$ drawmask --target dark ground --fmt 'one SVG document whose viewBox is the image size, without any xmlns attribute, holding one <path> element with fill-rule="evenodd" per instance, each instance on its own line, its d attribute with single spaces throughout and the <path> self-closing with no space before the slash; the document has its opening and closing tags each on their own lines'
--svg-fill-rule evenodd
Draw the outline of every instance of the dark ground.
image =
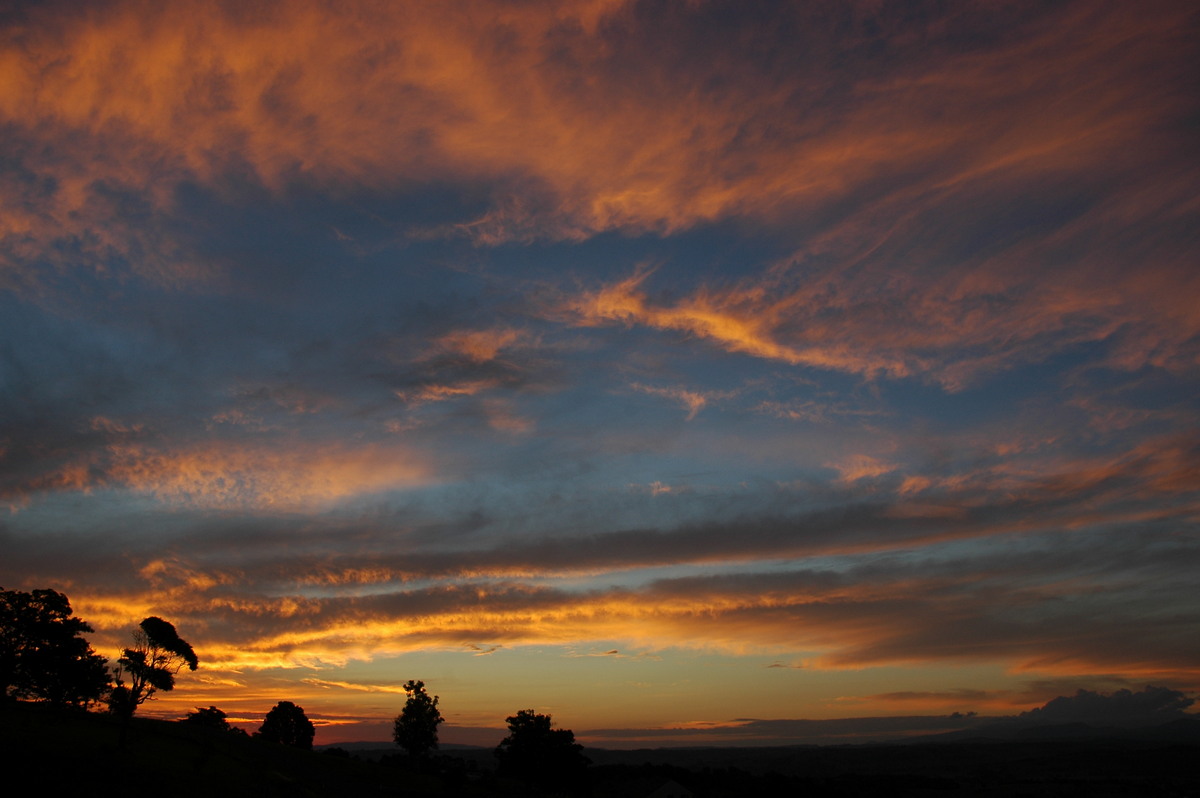
<svg viewBox="0 0 1200 798">
<path fill-rule="evenodd" d="M 585 750 L 594 763 L 578 793 L 599 798 L 643 798 L 671 779 L 701 798 L 725 796 L 1084 796 L 1200 796 L 1200 720 L 1185 725 L 1156 734 L 1081 735 L 1078 730 L 1044 730 L 1036 739 L 931 741 L 900 745 L 759 748 L 651 749 L 636 751 Z M 418 772 L 394 749 L 379 752 L 393 755 L 390 764 L 368 760 L 368 752 L 305 752 L 247 737 L 170 722 L 135 718 L 125 748 L 119 747 L 120 724 L 104 714 L 51 711 L 41 706 L 8 703 L 0 707 L 0 762 L 11 788 L 30 782 L 21 794 L 99 796 L 116 795 L 209 796 L 475 796 L 540 794 L 524 785 L 495 777 L 490 749 L 455 749 L 444 752 L 426 772 Z"/>
</svg>

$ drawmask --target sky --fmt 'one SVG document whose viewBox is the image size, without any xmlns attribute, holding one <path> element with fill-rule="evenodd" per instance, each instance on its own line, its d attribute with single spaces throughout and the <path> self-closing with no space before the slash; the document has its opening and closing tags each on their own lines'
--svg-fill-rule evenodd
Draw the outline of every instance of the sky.
<svg viewBox="0 0 1200 798">
<path fill-rule="evenodd" d="M 388 738 L 411 678 L 441 697 L 444 741 L 498 743 L 507 715 L 532 707 L 593 745 L 778 740 L 789 721 L 895 720 L 1020 714 L 1077 691 L 1200 690 L 1200 35 L 1194 2 L 418 2 L 59 2 L 5 3 L 0 11 L 0 586 L 66 592 L 98 652 L 114 658 L 142 617 L 160 615 L 194 646 L 202 666 L 141 710 L 165 718 L 213 704 L 252 729 L 278 699 L 298 702 L 318 725 L 318 742 Z"/>
</svg>

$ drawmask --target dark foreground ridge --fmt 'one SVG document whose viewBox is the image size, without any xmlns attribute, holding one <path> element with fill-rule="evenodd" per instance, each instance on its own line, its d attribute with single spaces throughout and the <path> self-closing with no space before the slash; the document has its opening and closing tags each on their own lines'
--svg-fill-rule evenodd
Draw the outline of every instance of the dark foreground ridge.
<svg viewBox="0 0 1200 798">
<path fill-rule="evenodd" d="M 850 796 L 1129 796 L 1155 795 L 1200 796 L 1200 721 L 1190 719 L 1136 734 L 1082 737 L 1078 728 L 1047 728 L 1026 739 L 933 740 L 911 744 L 810 747 L 650 749 L 637 751 L 586 750 L 593 763 L 585 782 L 570 790 L 552 787 L 540 789 L 496 776 L 490 749 L 454 749 L 437 756 L 423 772 L 411 767 L 405 755 L 392 749 L 386 759 L 368 759 L 365 752 L 307 751 L 181 723 L 136 717 L 124 749 L 119 746 L 119 723 L 107 715 L 74 711 L 52 711 L 39 705 L 11 703 L 0 709 L 0 757 L 10 784 L 27 783 L 30 794 L 102 796 L 169 793 L 174 796 L 451 796 L 584 795 L 596 798 L 634 798 L 666 793 L 705 797 L 759 795 Z"/>
</svg>

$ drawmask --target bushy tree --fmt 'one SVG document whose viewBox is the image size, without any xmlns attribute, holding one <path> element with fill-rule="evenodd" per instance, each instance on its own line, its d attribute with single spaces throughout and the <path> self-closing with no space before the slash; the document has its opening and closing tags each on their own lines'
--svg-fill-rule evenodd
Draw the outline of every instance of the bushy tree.
<svg viewBox="0 0 1200 798">
<path fill-rule="evenodd" d="M 109 701 L 110 710 L 125 715 L 132 715 L 139 706 L 159 691 L 167 692 L 174 688 L 176 674 L 185 667 L 194 672 L 198 666 L 198 659 L 190 644 L 181 638 L 172 624 L 154 615 L 144 619 L 133 633 L 134 646 L 123 650 L 116 673 L 117 685 L 111 693 Z M 129 678 L 129 684 L 125 685 L 125 677 Z"/>
<path fill-rule="evenodd" d="M 68 597 L 53 590 L 43 589 L 28 592 L 0 589 L 0 695 L 45 701 L 53 704 L 83 706 L 98 700 L 107 689 L 109 681 L 106 660 L 94 652 L 81 633 L 94 631 L 89 624 L 73 615 Z"/>
<path fill-rule="evenodd" d="M 183 721 L 190 725 L 221 731 L 229 731 L 233 730 L 228 722 L 226 713 L 214 706 L 206 708 L 198 708 L 186 716 Z"/>
<path fill-rule="evenodd" d="M 500 774 L 542 785 L 569 788 L 578 783 L 591 761 L 582 754 L 582 746 L 575 742 L 573 732 L 567 729 L 552 729 L 552 716 L 539 714 L 531 710 L 522 710 L 507 719 L 509 733 L 495 750 Z"/>
<path fill-rule="evenodd" d="M 408 698 L 404 707 L 394 722 L 394 741 L 413 758 L 424 757 L 429 751 L 438 748 L 438 727 L 444 720 L 438 708 L 439 696 L 429 696 L 422 681 L 410 680 L 403 686 Z"/>
<path fill-rule="evenodd" d="M 290 701 L 281 701 L 268 712 L 256 736 L 266 740 L 307 750 L 311 750 L 316 729 L 306 716 L 303 709 Z"/>
</svg>

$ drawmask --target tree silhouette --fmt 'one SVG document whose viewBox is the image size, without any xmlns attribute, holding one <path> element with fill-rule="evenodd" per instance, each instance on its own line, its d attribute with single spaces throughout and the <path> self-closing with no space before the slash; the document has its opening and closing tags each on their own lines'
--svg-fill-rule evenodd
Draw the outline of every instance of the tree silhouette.
<svg viewBox="0 0 1200 798">
<path fill-rule="evenodd" d="M 307 750 L 311 750 L 316 729 L 306 716 L 303 709 L 290 701 L 281 701 L 268 712 L 262 725 L 256 735 L 266 740 Z"/>
<path fill-rule="evenodd" d="M 408 697 L 404 707 L 394 722 L 394 741 L 413 758 L 424 757 L 429 751 L 438 748 L 438 726 L 444 719 L 438 709 L 439 696 L 430 697 L 426 691 L 423 681 L 410 680 L 403 687 Z"/>
<path fill-rule="evenodd" d="M 214 706 L 206 708 L 197 708 L 195 712 L 190 712 L 182 721 L 190 725 L 222 731 L 232 731 L 232 728 L 228 722 L 226 713 Z"/>
<path fill-rule="evenodd" d="M 111 693 L 109 702 L 110 710 L 126 716 L 132 715 L 139 706 L 159 691 L 167 692 L 174 688 L 176 674 L 186 665 L 191 672 L 198 668 L 198 659 L 190 644 L 181 638 L 172 624 L 155 616 L 144 618 L 133 634 L 134 647 L 124 649 L 116 672 L 117 685 Z M 124 685 L 124 676 L 129 676 L 129 686 Z"/>
<path fill-rule="evenodd" d="M 591 761 L 582 754 L 582 746 L 575 742 L 573 732 L 567 729 L 552 729 L 552 716 L 539 714 L 531 710 L 521 710 L 514 716 L 506 718 L 510 732 L 495 750 L 499 774 L 546 786 L 571 787 L 579 781 Z"/>
<path fill-rule="evenodd" d="M 94 652 L 81 633 L 94 631 L 89 624 L 73 615 L 68 597 L 53 590 L 15 591 L 0 589 L 0 696 L 40 700 L 57 705 L 84 706 L 99 699 L 109 685 L 106 660 Z"/>
</svg>

